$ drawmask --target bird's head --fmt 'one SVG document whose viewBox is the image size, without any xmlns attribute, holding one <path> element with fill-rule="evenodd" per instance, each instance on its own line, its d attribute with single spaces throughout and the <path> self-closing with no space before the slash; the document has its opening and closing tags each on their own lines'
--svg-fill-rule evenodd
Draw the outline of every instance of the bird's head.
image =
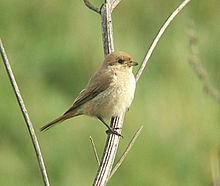
<svg viewBox="0 0 220 186">
<path fill-rule="evenodd" d="M 115 51 L 117 52 L 113 52 L 109 54 L 105 57 L 105 59 L 103 63 L 103 65 L 114 69 L 123 70 L 128 69 L 132 70 L 132 67 L 138 65 L 138 63 L 133 60 L 127 53 L 120 51 Z"/>
</svg>

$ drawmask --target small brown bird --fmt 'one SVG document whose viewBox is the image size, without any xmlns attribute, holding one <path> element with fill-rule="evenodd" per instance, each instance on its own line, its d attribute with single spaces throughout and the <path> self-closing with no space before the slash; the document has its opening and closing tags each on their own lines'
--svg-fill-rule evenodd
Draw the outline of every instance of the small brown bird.
<svg viewBox="0 0 220 186">
<path fill-rule="evenodd" d="M 81 91 L 79 95 L 75 100 L 72 106 L 61 116 L 40 128 L 40 132 L 46 129 L 57 123 L 76 116 L 81 115 L 86 115 L 98 118 L 109 130 L 112 134 L 120 135 L 115 131 L 108 126 L 104 120 L 105 119 L 109 119 L 113 116 L 119 116 L 127 111 L 132 102 L 134 95 L 136 84 L 134 76 L 132 72 L 132 67 L 138 65 L 127 53 L 121 51 L 117 51 L 110 54 L 106 56 L 102 65 L 98 70 L 91 78 L 86 87 Z"/>
</svg>

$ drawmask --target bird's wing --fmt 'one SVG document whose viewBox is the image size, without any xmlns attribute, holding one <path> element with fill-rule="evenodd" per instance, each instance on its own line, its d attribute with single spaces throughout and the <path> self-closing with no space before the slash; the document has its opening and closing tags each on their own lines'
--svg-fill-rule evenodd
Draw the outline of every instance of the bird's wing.
<svg viewBox="0 0 220 186">
<path fill-rule="evenodd" d="M 88 84 L 85 89 L 82 90 L 79 95 L 74 102 L 71 108 L 64 113 L 64 115 L 68 113 L 78 107 L 90 100 L 92 99 L 108 88 L 112 82 L 114 78 L 113 77 L 111 72 L 99 72 L 98 70 L 98 72 L 94 74 L 94 75 L 90 80 Z"/>
</svg>

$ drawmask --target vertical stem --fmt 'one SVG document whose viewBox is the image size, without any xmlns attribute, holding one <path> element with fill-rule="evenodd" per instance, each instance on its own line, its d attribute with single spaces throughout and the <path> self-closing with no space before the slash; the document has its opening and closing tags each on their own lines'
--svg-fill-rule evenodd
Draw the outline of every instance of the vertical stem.
<svg viewBox="0 0 220 186">
<path fill-rule="evenodd" d="M 31 121 L 29 117 L 28 113 L 21 95 L 17 84 L 13 73 L 9 62 L 5 51 L 2 43 L 0 38 L 0 51 L 4 64 L 10 80 L 12 86 L 18 102 L 23 115 L 25 121 L 31 138 L 35 151 L 40 169 L 43 180 L 45 186 L 50 186 L 49 181 L 44 163 L 40 148 L 35 132 Z"/>
<path fill-rule="evenodd" d="M 104 151 L 100 165 L 96 176 L 94 181 L 93 186 L 103 186 L 107 184 L 108 179 L 111 172 L 117 151 L 120 139 L 120 137 L 116 135 L 112 134 L 109 134 L 107 138 Z M 105 56 L 114 51 L 113 34 L 111 11 L 112 0 L 106 0 L 106 3 L 104 3 L 101 9 L 102 25 L 102 30 L 103 42 L 104 52 Z M 120 134 L 122 129 L 123 124 L 124 116 L 123 114 L 122 116 L 112 117 L 111 122 L 111 127 L 118 130 Z"/>
<path fill-rule="evenodd" d="M 103 42 L 104 52 L 105 56 L 114 51 L 113 35 L 113 31 L 112 20 L 110 8 L 111 6 L 108 0 L 102 7 L 101 10 L 102 26 L 102 34 Z"/>
<path fill-rule="evenodd" d="M 94 181 L 93 186 L 103 186 L 107 184 L 108 179 L 111 172 L 112 168 L 114 162 L 118 147 L 120 139 L 119 135 L 109 134 L 107 138 L 103 155 L 96 177 Z M 119 131 L 120 134 L 123 125 L 124 115 L 123 116 L 117 117 L 112 118 L 111 123 L 111 127 L 116 128 L 120 128 Z"/>
</svg>

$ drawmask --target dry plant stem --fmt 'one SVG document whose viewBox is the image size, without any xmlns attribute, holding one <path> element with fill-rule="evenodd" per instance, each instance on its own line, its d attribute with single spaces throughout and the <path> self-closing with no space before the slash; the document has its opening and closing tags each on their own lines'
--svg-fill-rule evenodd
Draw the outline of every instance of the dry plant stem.
<svg viewBox="0 0 220 186">
<path fill-rule="evenodd" d="M 190 44 L 190 48 L 192 55 L 189 59 L 189 63 L 192 65 L 194 70 L 197 75 L 201 80 L 203 82 L 203 86 L 206 93 L 208 94 L 220 103 L 220 93 L 217 89 L 213 88 L 209 81 L 208 75 L 205 69 L 202 65 L 201 61 L 198 56 L 199 56 L 199 52 L 197 46 L 197 38 L 195 32 L 193 28 L 192 27 L 189 33 Z"/>
<path fill-rule="evenodd" d="M 100 14 L 100 8 L 98 8 L 93 5 L 87 0 L 83 0 L 86 6 L 92 10 Z"/>
<path fill-rule="evenodd" d="M 120 2 L 122 0 L 113 0 L 111 6 L 111 13 L 113 11 Z"/>
<path fill-rule="evenodd" d="M 108 134 L 105 146 L 104 153 L 103 153 L 101 162 L 96 175 L 95 179 L 93 183 L 94 186 L 103 186 L 107 184 L 108 178 L 112 169 L 113 164 L 114 162 L 118 147 L 120 139 L 121 138 L 117 135 L 112 134 Z M 110 53 L 114 51 L 113 34 L 112 20 L 111 13 L 111 9 L 113 2 L 113 0 L 106 0 L 102 7 L 101 8 L 102 30 L 104 53 L 105 56 Z M 116 131 L 120 133 L 121 133 L 122 127 L 123 125 L 124 115 L 120 115 L 122 116 L 112 117 L 111 122 L 111 127 L 118 130 Z"/>
<path fill-rule="evenodd" d="M 114 51 L 113 34 L 113 28 L 112 24 L 111 9 L 110 11 L 111 5 L 111 0 L 107 0 L 105 4 L 101 7 L 101 11 L 102 27 L 102 36 L 103 40 L 104 54 L 105 56 Z"/>
<path fill-rule="evenodd" d="M 99 167 L 100 163 L 99 158 L 97 152 L 93 138 L 90 136 L 90 140 L 92 145 L 93 151 L 98 165 Z"/>
<path fill-rule="evenodd" d="M 161 28 L 160 29 L 149 48 L 147 53 L 138 71 L 136 75 L 136 82 L 138 81 L 146 65 L 154 50 L 159 40 L 168 26 L 178 14 L 191 0 L 184 0 L 174 11 L 168 18 Z"/>
<path fill-rule="evenodd" d="M 140 134 L 140 133 L 143 128 L 143 126 L 141 126 L 134 135 L 129 144 L 125 150 L 125 151 L 122 155 L 118 162 L 117 162 L 115 166 L 112 170 L 108 179 L 110 180 L 114 173 L 115 173 L 122 163 L 133 146 L 137 138 Z"/>
<path fill-rule="evenodd" d="M 112 168 L 117 151 L 119 143 L 120 137 L 118 136 L 119 135 L 109 134 L 107 138 L 104 151 L 100 165 L 95 179 L 93 185 L 96 186 L 102 186 L 106 185 Z M 117 117 L 112 118 L 111 125 L 112 128 L 116 127 L 120 127 L 119 128 L 117 132 L 121 133 L 121 130 L 123 125 L 124 115 L 123 116 Z"/>
<path fill-rule="evenodd" d="M 0 38 L 0 51 L 4 64 L 10 80 L 12 86 L 18 102 L 23 115 L 25 121 L 31 138 L 36 154 L 38 162 L 43 180 L 45 186 L 50 186 L 46 170 L 43 159 L 40 149 L 38 141 L 33 127 L 27 111 L 23 100 L 18 87 L 14 76 L 9 62 L 5 51 L 2 42 Z"/>
</svg>

